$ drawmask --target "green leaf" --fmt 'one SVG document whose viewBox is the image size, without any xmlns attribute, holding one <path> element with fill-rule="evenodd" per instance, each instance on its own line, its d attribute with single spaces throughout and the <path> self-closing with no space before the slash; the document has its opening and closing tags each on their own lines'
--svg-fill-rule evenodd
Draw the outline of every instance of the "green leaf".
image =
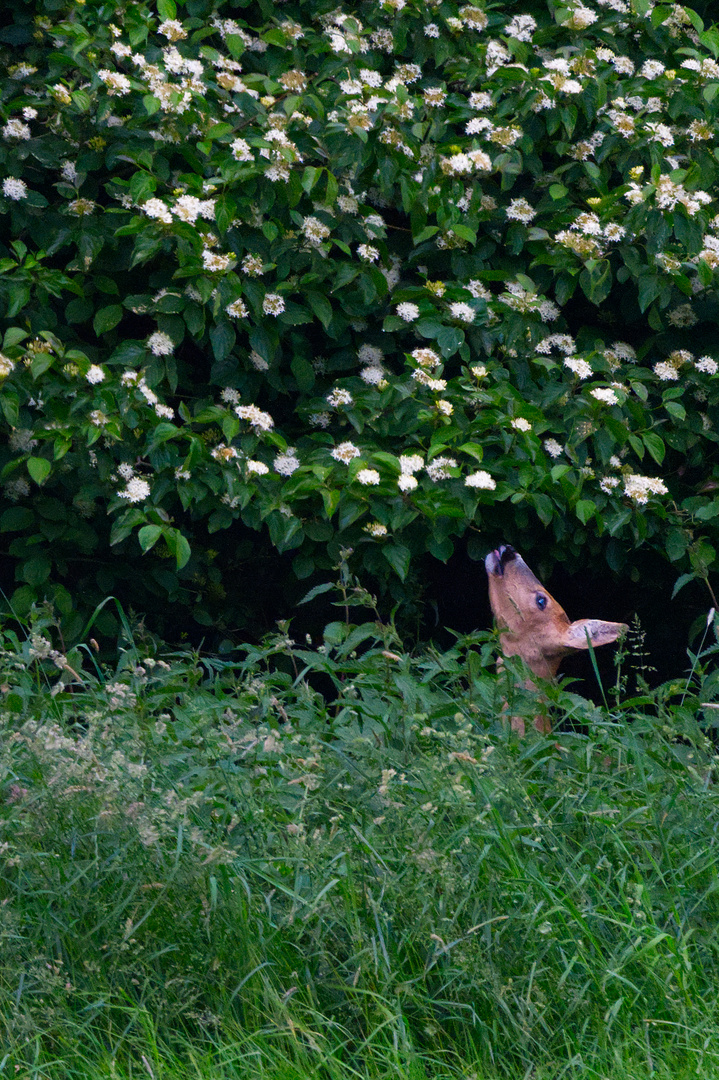
<svg viewBox="0 0 719 1080">
<path fill-rule="evenodd" d="M 32 374 L 33 380 L 35 380 L 51 367 L 53 362 L 53 358 L 51 354 L 46 352 L 41 352 L 33 355 L 30 369 Z"/>
<path fill-rule="evenodd" d="M 18 327 L 10 327 L 5 332 L 3 340 L 3 348 L 9 348 L 24 341 L 28 336 L 27 332 Z"/>
<path fill-rule="evenodd" d="M 298 606 L 309 602 L 319 596 L 337 587 L 333 582 L 327 582 L 314 587 L 298 602 Z"/>
<path fill-rule="evenodd" d="M 22 564 L 18 575 L 20 579 L 26 582 L 31 586 L 37 587 L 46 582 L 50 575 L 52 565 L 50 559 L 46 556 L 35 556 Z"/>
<path fill-rule="evenodd" d="M 187 563 L 191 555 L 191 549 L 189 543 L 179 530 L 172 528 L 166 528 L 164 532 L 164 538 L 170 551 L 175 555 L 177 570 L 182 569 Z"/>
<path fill-rule="evenodd" d="M 679 577 L 675 583 L 672 593 L 671 599 L 674 599 L 678 592 L 689 582 L 697 578 L 697 574 L 693 573 L 685 573 Z"/>
<path fill-rule="evenodd" d="M 117 304 L 113 304 L 105 307 L 98 310 L 93 320 L 93 327 L 94 331 L 97 336 L 110 331 L 118 325 L 123 316 L 123 309 L 121 305 Z"/>
<path fill-rule="evenodd" d="M 413 241 L 415 245 L 418 245 L 436 234 L 440 229 L 436 226 L 425 226 L 415 235 L 413 235 Z"/>
<path fill-rule="evenodd" d="M 12 427 L 17 427 L 19 419 L 19 400 L 18 395 L 3 388 L 0 392 L 0 408 L 8 424 Z"/>
<path fill-rule="evenodd" d="M 660 465 L 663 463 L 666 450 L 663 440 L 659 436 L 654 433 L 647 433 L 642 436 L 644 443 L 653 459 Z"/>
<path fill-rule="evenodd" d="M 16 506 L 5 510 L 0 518 L 0 532 L 9 532 L 25 530 L 29 530 L 33 523 L 34 519 L 33 511 L 29 508 Z"/>
<path fill-rule="evenodd" d="M 669 401 L 664 401 L 664 407 L 672 418 L 680 422 L 684 422 L 686 419 L 686 410 L 679 402 Z"/>
<path fill-rule="evenodd" d="M 333 312 L 331 304 L 321 293 L 307 290 L 304 295 L 311 309 L 327 330 L 332 320 Z"/>
<path fill-rule="evenodd" d="M 591 267 L 587 266 L 580 274 L 580 286 L 590 302 L 598 306 L 605 300 L 611 291 L 613 280 L 610 265 L 607 259 Z"/>
<path fill-rule="evenodd" d="M 589 500 L 579 500 L 576 505 L 575 509 L 577 516 L 584 525 L 594 516 L 596 509 L 594 502 Z"/>
<path fill-rule="evenodd" d="M 405 579 L 410 565 L 411 557 L 411 553 L 409 548 L 402 544 L 396 543 L 389 543 L 382 546 L 382 552 L 384 557 L 403 582 Z"/>
<path fill-rule="evenodd" d="M 163 533 L 163 526 L 155 525 L 145 525 L 138 531 L 138 538 L 143 554 L 152 548 Z"/>
<path fill-rule="evenodd" d="M 218 361 L 223 361 L 229 356 L 235 344 L 236 338 L 236 333 L 234 327 L 227 321 L 223 321 L 213 327 L 210 331 L 210 338 L 214 355 Z"/>
<path fill-rule="evenodd" d="M 315 373 L 311 364 L 301 356 L 294 356 L 290 364 L 291 370 L 297 382 L 299 390 L 304 393 L 309 392 L 315 384 Z"/>
<path fill-rule="evenodd" d="M 41 487 L 44 482 L 52 470 L 51 462 L 44 458 L 30 456 L 27 461 L 27 465 L 28 471 L 33 480 Z"/>
<path fill-rule="evenodd" d="M 644 313 L 653 301 L 658 297 L 662 290 L 662 280 L 656 275 L 645 274 L 639 278 L 638 285 L 638 292 L 639 306 L 642 313 Z"/>
<path fill-rule="evenodd" d="M 458 223 L 452 224 L 452 232 L 461 239 L 465 240 L 472 244 L 476 244 L 477 240 L 476 232 L 469 227 Z"/>
</svg>

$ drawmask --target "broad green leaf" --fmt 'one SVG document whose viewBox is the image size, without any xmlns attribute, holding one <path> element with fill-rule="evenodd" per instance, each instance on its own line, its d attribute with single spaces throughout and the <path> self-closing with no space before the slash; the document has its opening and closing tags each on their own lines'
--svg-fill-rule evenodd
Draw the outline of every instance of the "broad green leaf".
<svg viewBox="0 0 719 1080">
<path fill-rule="evenodd" d="M 382 553 L 384 557 L 401 580 L 404 581 L 410 566 L 411 556 L 410 549 L 404 545 L 399 543 L 387 543 L 382 545 Z"/>
<path fill-rule="evenodd" d="M 48 459 L 32 456 L 27 459 L 27 468 L 30 475 L 35 482 L 41 487 L 51 472 L 52 467 L 51 463 Z"/>
<path fill-rule="evenodd" d="M 663 462 L 666 450 L 663 440 L 657 435 L 653 433 L 647 433 L 642 436 L 644 443 L 653 459 L 660 465 Z"/>
<path fill-rule="evenodd" d="M 95 334 L 99 336 L 104 333 L 109 332 L 117 326 L 123 317 L 123 309 L 121 305 L 117 304 L 113 304 L 100 309 L 96 314 L 93 320 L 93 327 Z"/>
<path fill-rule="evenodd" d="M 155 525 L 144 525 L 138 532 L 138 538 L 143 554 L 152 548 L 163 533 L 163 526 Z"/>
<path fill-rule="evenodd" d="M 582 524 L 586 524 L 594 516 L 596 509 L 594 502 L 589 500 L 579 500 L 575 507 L 575 511 Z"/>
</svg>

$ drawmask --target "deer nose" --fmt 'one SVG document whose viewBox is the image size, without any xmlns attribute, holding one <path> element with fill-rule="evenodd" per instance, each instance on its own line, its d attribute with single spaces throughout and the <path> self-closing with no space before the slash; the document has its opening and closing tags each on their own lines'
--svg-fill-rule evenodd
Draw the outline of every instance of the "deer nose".
<svg viewBox="0 0 719 1080">
<path fill-rule="evenodd" d="M 497 576 L 503 576 L 505 565 L 515 559 L 517 556 L 515 549 L 509 545 L 503 544 L 488 554 L 485 560 L 485 566 L 488 573 Z"/>
</svg>

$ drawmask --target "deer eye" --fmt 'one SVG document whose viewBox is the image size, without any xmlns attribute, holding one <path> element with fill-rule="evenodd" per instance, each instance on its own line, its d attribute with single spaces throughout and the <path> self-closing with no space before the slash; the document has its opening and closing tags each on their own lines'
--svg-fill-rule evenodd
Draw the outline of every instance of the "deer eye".
<svg viewBox="0 0 719 1080">
<path fill-rule="evenodd" d="M 537 607 L 541 610 L 545 610 L 547 603 L 547 597 L 543 595 L 538 595 L 536 598 L 536 603 Z"/>
</svg>

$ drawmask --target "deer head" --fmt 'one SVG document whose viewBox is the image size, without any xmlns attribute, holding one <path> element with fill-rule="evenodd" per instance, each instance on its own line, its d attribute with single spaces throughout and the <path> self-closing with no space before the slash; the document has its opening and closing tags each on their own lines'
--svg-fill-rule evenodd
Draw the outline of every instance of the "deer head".
<svg viewBox="0 0 719 1080">
<path fill-rule="evenodd" d="M 518 553 L 510 545 L 503 545 L 486 555 L 485 566 L 488 574 L 490 604 L 499 629 L 502 652 L 507 657 L 519 655 L 536 676 L 547 678 L 554 677 L 563 657 L 573 652 L 613 642 L 628 628 L 625 624 L 588 618 L 571 622 L 562 607 L 541 584 Z"/>
</svg>

